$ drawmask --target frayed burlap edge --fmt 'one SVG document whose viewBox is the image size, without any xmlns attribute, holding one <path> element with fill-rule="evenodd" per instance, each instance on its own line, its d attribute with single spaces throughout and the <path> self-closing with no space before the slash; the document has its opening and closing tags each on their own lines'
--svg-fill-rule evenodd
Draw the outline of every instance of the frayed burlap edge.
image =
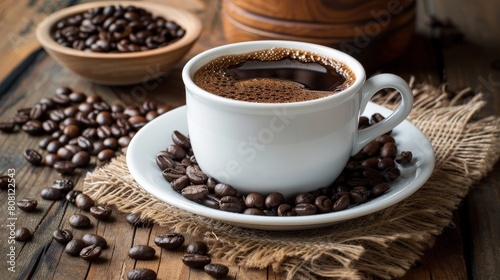
<svg viewBox="0 0 500 280">
<path fill-rule="evenodd" d="M 456 209 L 471 187 L 490 170 L 500 155 L 500 118 L 490 117 L 477 120 L 472 119 L 485 103 L 479 93 L 465 102 L 467 89 L 452 97 L 444 85 L 438 88 L 426 84 L 416 85 L 411 81 L 415 99 L 414 109 L 408 119 L 426 134 L 434 147 L 436 156 L 436 167 L 429 181 L 410 197 L 395 205 L 370 215 L 325 228 L 293 232 L 272 232 L 244 229 L 188 213 L 157 200 L 137 185 L 128 171 L 124 156 L 119 157 L 106 166 L 88 174 L 85 179 L 84 190 L 98 202 L 114 205 L 122 212 L 142 213 L 142 217 L 152 219 L 160 225 L 192 235 L 202 235 L 211 246 L 211 253 L 216 258 L 221 258 L 244 267 L 263 268 L 270 266 L 276 271 L 282 271 L 287 279 L 307 279 L 326 278 L 363 279 L 373 277 L 387 278 L 401 277 L 422 254 L 423 250 L 433 245 L 435 238 L 452 220 L 452 211 Z M 373 99 L 378 103 L 390 108 L 397 105 L 397 94 L 389 92 Z"/>
</svg>

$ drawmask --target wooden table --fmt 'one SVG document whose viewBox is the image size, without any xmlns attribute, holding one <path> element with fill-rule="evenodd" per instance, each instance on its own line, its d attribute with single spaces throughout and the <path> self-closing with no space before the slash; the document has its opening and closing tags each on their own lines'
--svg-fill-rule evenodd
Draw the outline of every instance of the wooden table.
<svg viewBox="0 0 500 280">
<path fill-rule="evenodd" d="M 9 135 L 0 132 L 0 174 L 6 174 L 9 169 L 15 170 L 16 188 L 15 198 L 33 197 L 39 200 L 38 212 L 28 214 L 15 209 L 16 226 L 24 226 L 35 231 L 33 241 L 15 244 L 16 264 L 15 273 L 7 271 L 8 235 L 8 193 L 2 190 L 0 196 L 1 244 L 0 257 L 1 279 L 115 279 L 126 278 L 126 273 L 136 265 L 157 270 L 163 279 L 210 279 L 204 273 L 185 267 L 180 260 L 182 253 L 156 253 L 160 257 L 153 261 L 134 261 L 126 256 L 131 244 L 151 244 L 151 238 L 167 230 L 156 226 L 149 228 L 133 228 L 126 223 L 124 214 L 115 212 L 113 222 L 99 223 L 87 232 L 94 232 L 106 237 L 113 249 L 104 252 L 105 261 L 92 263 L 68 257 L 63 251 L 61 245 L 51 241 L 52 232 L 59 227 L 68 228 L 68 216 L 81 211 L 63 200 L 55 202 L 39 199 L 40 190 L 51 185 L 58 174 L 48 168 L 34 168 L 21 156 L 24 149 L 38 146 L 38 139 L 21 132 Z M 172 73 L 157 83 L 155 88 L 146 90 L 146 96 L 139 98 L 131 94 L 134 86 L 118 87 L 101 86 L 87 82 L 64 69 L 42 51 L 33 36 L 35 26 L 47 13 L 78 1 L 49 1 L 7 0 L 0 3 L 0 31 L 3 39 L 0 43 L 0 54 L 2 65 L 0 72 L 0 120 L 9 119 L 18 108 L 31 106 L 41 98 L 52 96 L 58 86 L 68 86 L 87 93 L 99 93 L 110 103 L 118 101 L 128 104 L 139 103 L 145 98 L 175 106 L 184 105 L 184 90 L 180 75 L 183 64 L 197 52 L 225 43 L 220 27 L 219 1 L 171 0 L 173 5 L 187 8 L 197 13 L 204 22 L 203 34 L 196 45 Z M 481 112 L 482 117 L 493 114 L 500 116 L 500 34 L 499 25 L 500 5 L 496 2 L 483 0 L 472 3 L 449 0 L 436 2 L 428 0 L 418 3 L 418 35 L 409 49 L 400 59 L 380 68 L 375 72 L 393 72 L 408 80 L 413 74 L 419 82 L 426 81 L 436 85 L 447 81 L 451 89 L 458 90 L 466 86 L 484 93 L 489 103 Z M 500 166 L 499 164 L 473 189 L 456 212 L 453 221 L 438 238 L 434 247 L 426 251 L 420 262 L 407 272 L 405 279 L 498 279 L 500 272 L 500 191 Z M 424 22 L 431 13 L 439 19 L 450 18 L 465 35 L 466 42 L 450 41 L 449 29 L 436 26 L 431 28 Z M 284 279 L 269 270 L 247 270 L 231 265 L 229 279 Z M 76 175 L 76 188 L 81 188 L 84 174 Z"/>
</svg>

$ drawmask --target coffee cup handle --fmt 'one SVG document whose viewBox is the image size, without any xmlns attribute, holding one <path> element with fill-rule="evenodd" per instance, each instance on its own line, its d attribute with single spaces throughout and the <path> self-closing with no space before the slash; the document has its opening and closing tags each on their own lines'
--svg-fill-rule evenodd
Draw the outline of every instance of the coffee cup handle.
<svg viewBox="0 0 500 280">
<path fill-rule="evenodd" d="M 407 118 L 413 106 L 413 94 L 408 84 L 401 78 L 392 74 L 379 74 L 368 79 L 363 86 L 361 90 L 362 98 L 361 96 L 360 115 L 364 111 L 370 99 L 380 90 L 386 88 L 392 88 L 398 91 L 402 97 L 400 104 L 392 114 L 388 116 L 382 121 L 374 125 L 357 132 L 356 139 L 354 143 L 351 155 L 358 153 L 364 146 L 377 137 L 391 130 Z"/>
</svg>

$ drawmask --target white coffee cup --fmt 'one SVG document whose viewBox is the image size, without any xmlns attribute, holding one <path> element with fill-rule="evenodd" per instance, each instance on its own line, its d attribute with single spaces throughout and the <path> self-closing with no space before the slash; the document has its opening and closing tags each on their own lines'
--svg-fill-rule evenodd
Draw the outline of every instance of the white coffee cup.
<svg viewBox="0 0 500 280">
<path fill-rule="evenodd" d="M 359 62 L 347 54 L 328 47 L 308 43 L 288 41 L 252 41 L 221 46 L 201 53 L 188 61 L 183 70 L 182 76 L 186 89 L 186 95 L 188 130 L 194 154 L 200 167 L 205 173 L 219 181 L 230 184 L 243 193 L 258 192 L 264 194 L 279 192 L 288 195 L 310 191 L 329 186 L 338 176 L 351 156 L 360 151 L 362 147 L 378 136 L 392 129 L 404 120 L 411 111 L 413 103 L 412 91 L 404 80 L 392 74 L 379 74 L 365 81 L 365 70 Z M 221 56 L 246 53 L 259 50 L 265 50 L 275 47 L 297 49 L 319 54 L 344 63 L 355 74 L 355 81 L 350 87 L 338 93 L 319 99 L 289 103 L 258 103 L 234 100 L 218 96 L 202 89 L 195 84 L 192 79 L 195 72 L 210 61 Z M 401 95 L 401 102 L 398 108 L 381 122 L 366 129 L 358 131 L 358 120 L 371 97 L 378 91 L 385 88 L 395 88 Z"/>
</svg>

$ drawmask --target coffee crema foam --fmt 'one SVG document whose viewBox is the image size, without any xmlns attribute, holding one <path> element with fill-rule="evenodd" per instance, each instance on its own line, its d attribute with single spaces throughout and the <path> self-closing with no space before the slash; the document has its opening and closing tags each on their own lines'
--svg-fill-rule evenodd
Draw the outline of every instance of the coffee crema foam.
<svg viewBox="0 0 500 280">
<path fill-rule="evenodd" d="M 213 94 L 230 99 L 258 103 L 283 103 L 298 102 L 317 99 L 332 95 L 345 89 L 352 85 L 355 79 L 355 75 L 347 66 L 340 62 L 315 53 L 301 50 L 285 48 L 272 48 L 270 49 L 242 54 L 222 56 L 211 61 L 198 70 L 194 75 L 193 82 L 203 89 Z M 230 68 L 235 68 L 244 63 L 252 61 L 271 62 L 276 62 L 287 59 L 292 60 L 307 64 L 317 63 L 327 69 L 332 77 L 338 74 L 339 82 L 332 90 L 325 91 L 313 90 L 296 81 L 285 79 L 281 79 L 262 77 L 239 80 Z M 294 71 L 289 69 L 285 69 L 285 71 Z"/>
</svg>

